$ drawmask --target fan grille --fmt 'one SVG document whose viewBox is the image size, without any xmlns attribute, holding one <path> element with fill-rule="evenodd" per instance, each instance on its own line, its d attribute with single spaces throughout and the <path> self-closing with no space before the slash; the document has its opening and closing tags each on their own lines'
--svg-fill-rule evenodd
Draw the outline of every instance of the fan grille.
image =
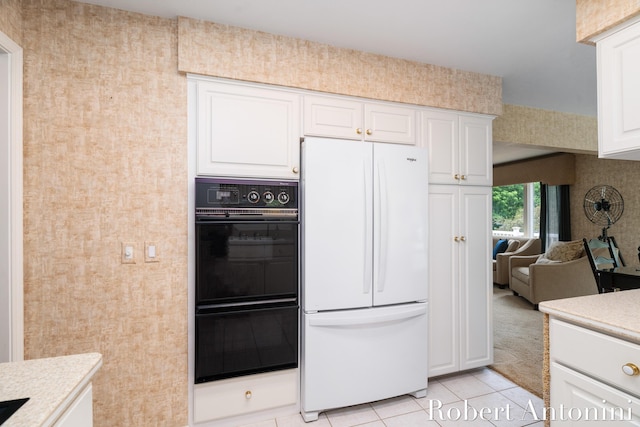
<svg viewBox="0 0 640 427">
<path fill-rule="evenodd" d="M 608 185 L 600 185 L 592 188 L 587 192 L 584 198 L 584 208 L 585 214 L 589 220 L 595 224 L 603 226 L 608 226 L 613 224 L 620 219 L 624 210 L 624 202 L 622 196 L 615 188 Z"/>
</svg>

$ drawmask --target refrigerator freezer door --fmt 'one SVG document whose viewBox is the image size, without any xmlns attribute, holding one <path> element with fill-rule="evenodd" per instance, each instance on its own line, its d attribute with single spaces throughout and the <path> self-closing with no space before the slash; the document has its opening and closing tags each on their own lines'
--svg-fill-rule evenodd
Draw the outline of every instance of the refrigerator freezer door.
<svg viewBox="0 0 640 427">
<path fill-rule="evenodd" d="M 305 138 L 302 147 L 302 203 L 301 212 L 302 242 L 302 265 L 303 307 L 305 311 L 318 311 L 372 306 L 371 286 L 372 282 L 372 188 L 371 180 L 372 168 L 372 144 L 354 141 L 314 138 Z"/>
<path fill-rule="evenodd" d="M 381 307 L 325 313 L 303 314 L 302 367 L 302 412 L 305 420 L 310 421 L 317 418 L 317 413 L 324 410 L 383 399 L 409 393 L 423 395 L 427 385 L 427 303 L 418 303 L 389 307 Z"/>
<path fill-rule="evenodd" d="M 374 191 L 374 220 L 373 289 L 373 305 L 384 305 L 427 300 L 428 296 L 427 280 L 428 276 L 427 266 L 428 196 L 428 158 L 426 149 L 410 146 L 383 144 L 374 144 Z"/>
</svg>

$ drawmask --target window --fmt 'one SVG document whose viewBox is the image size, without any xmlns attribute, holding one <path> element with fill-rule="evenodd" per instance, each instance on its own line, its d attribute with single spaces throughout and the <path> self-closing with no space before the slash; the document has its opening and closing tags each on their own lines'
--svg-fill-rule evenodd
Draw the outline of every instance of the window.
<svg viewBox="0 0 640 427">
<path fill-rule="evenodd" d="M 540 183 L 513 184 L 512 185 L 493 187 L 493 234 L 497 236 L 516 236 L 539 237 L 540 227 Z"/>
</svg>

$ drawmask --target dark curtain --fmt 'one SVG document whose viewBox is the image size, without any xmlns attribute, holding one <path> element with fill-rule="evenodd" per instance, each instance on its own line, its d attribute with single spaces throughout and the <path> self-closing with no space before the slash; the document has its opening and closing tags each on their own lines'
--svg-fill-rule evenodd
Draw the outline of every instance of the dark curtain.
<svg viewBox="0 0 640 427">
<path fill-rule="evenodd" d="M 556 241 L 571 241 L 570 208 L 570 200 L 569 185 L 564 185 L 552 186 L 541 183 L 540 188 L 541 203 L 540 210 L 540 236 L 542 244 L 542 248 L 546 250 L 550 244 Z"/>
</svg>

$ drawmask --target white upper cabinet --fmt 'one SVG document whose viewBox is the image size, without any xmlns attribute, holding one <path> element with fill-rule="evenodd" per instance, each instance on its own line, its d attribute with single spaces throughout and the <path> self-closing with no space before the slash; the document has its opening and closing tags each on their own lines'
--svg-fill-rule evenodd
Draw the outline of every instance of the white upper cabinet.
<svg viewBox="0 0 640 427">
<path fill-rule="evenodd" d="M 597 40 L 598 117 L 599 141 L 599 157 L 635 160 L 640 160 L 640 22 L 638 22 Z"/>
<path fill-rule="evenodd" d="M 459 121 L 460 135 L 459 133 L 460 149 L 460 171 L 459 171 L 461 183 L 468 185 L 492 186 L 493 182 L 492 135 L 492 118 L 464 115 L 460 115 Z"/>
<path fill-rule="evenodd" d="M 424 110 L 421 117 L 422 133 L 422 144 L 429 149 L 429 184 L 455 184 L 485 186 L 492 186 L 492 117 L 433 110 Z"/>
<path fill-rule="evenodd" d="M 304 102 L 303 128 L 305 136 L 317 136 L 347 139 L 395 143 L 415 145 L 417 137 L 417 109 L 381 103 L 365 102 L 338 97 L 326 96 L 304 95 Z"/>
<path fill-rule="evenodd" d="M 294 92 L 250 84 L 200 80 L 197 84 L 197 175 L 206 175 L 270 178 L 299 179 L 300 100 L 300 95 Z"/>
</svg>

